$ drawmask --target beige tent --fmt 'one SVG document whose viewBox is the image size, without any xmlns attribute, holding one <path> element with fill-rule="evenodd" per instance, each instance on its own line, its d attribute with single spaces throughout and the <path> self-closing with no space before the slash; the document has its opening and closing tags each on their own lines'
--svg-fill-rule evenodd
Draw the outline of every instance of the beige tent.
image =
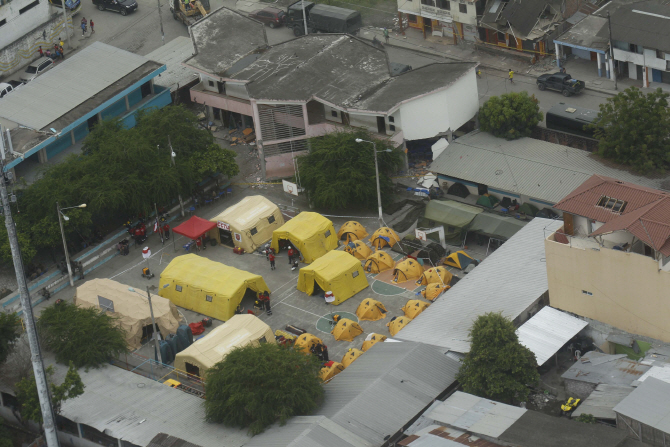
<svg viewBox="0 0 670 447">
<path fill-rule="evenodd" d="M 235 205 L 229 207 L 220 214 L 209 220 L 217 223 L 217 227 L 210 231 L 209 235 L 220 243 L 232 242 L 237 247 L 241 247 L 247 252 L 252 252 L 266 242 L 272 239 L 272 232 L 284 224 L 283 216 L 277 205 L 262 196 L 247 196 Z"/>
<path fill-rule="evenodd" d="M 109 314 L 117 318 L 116 324 L 120 326 L 125 332 L 128 345 L 133 350 L 141 348 L 141 338 L 149 336 L 153 333 L 149 304 L 145 291 L 136 290 L 128 286 L 109 279 L 94 279 L 86 282 L 76 288 L 74 300 L 75 305 L 86 308 L 92 307 L 107 310 Z M 180 320 L 176 306 L 167 299 L 152 294 L 151 299 L 155 320 L 162 337 L 165 338 L 170 334 L 176 333 Z"/>
<path fill-rule="evenodd" d="M 175 368 L 203 378 L 206 371 L 224 358 L 229 352 L 238 347 L 243 347 L 249 344 L 257 345 L 261 343 L 275 343 L 275 338 L 270 327 L 256 316 L 249 314 L 239 314 L 232 317 L 225 323 L 217 327 L 204 337 L 196 341 L 190 346 L 176 355 L 174 363 Z"/>
</svg>

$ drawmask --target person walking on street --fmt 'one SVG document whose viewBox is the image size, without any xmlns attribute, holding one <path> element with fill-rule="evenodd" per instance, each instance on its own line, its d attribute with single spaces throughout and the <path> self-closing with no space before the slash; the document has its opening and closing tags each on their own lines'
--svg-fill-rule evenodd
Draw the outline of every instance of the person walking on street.
<svg viewBox="0 0 670 447">
<path fill-rule="evenodd" d="M 275 270 L 275 257 L 273 253 L 271 251 L 268 256 L 268 257 L 270 264 L 271 270 Z"/>
<path fill-rule="evenodd" d="M 94 26 L 94 22 L 92 18 L 89 22 L 89 25 L 91 30 L 91 34 L 94 34 L 95 33 Z"/>
<path fill-rule="evenodd" d="M 386 44 L 390 43 L 389 42 L 389 33 L 387 28 L 385 28 L 383 29 L 383 33 L 385 40 Z"/>
<path fill-rule="evenodd" d="M 38 50 L 40 57 L 44 57 L 44 53 L 42 48 L 40 45 Z"/>
<path fill-rule="evenodd" d="M 512 84 L 514 83 L 513 79 L 514 73 L 512 69 L 510 69 L 509 72 L 509 79 Z"/>
<path fill-rule="evenodd" d="M 82 38 L 83 36 L 84 38 L 87 27 L 87 21 L 85 17 L 82 17 L 81 24 L 82 34 Z"/>
</svg>

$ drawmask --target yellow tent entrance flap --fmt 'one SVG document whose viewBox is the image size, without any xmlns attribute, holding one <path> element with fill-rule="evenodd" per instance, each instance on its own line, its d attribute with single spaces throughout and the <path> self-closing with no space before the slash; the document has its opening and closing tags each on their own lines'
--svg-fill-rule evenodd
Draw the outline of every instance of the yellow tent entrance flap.
<svg viewBox="0 0 670 447">
<path fill-rule="evenodd" d="M 349 319 L 344 318 L 339 320 L 331 332 L 335 339 L 339 341 L 353 341 L 355 337 L 363 333 L 363 330 L 359 324 Z"/>
<path fill-rule="evenodd" d="M 427 284 L 427 287 L 421 291 L 421 295 L 425 298 L 429 300 L 433 301 L 442 294 L 442 293 L 450 288 L 450 286 L 444 286 L 438 283 Z"/>
<path fill-rule="evenodd" d="M 406 304 L 401 309 L 404 313 L 407 318 L 413 319 L 426 309 L 431 304 L 418 300 L 408 300 Z"/>
<path fill-rule="evenodd" d="M 424 271 L 422 267 L 417 260 L 411 258 L 407 258 L 396 266 L 394 270 L 394 277 L 393 282 L 403 282 L 413 280 L 420 278 Z"/>
<path fill-rule="evenodd" d="M 413 319 L 406 317 L 395 317 L 387 324 L 391 336 L 394 336 Z"/>
<path fill-rule="evenodd" d="M 395 262 L 391 256 L 387 253 L 383 251 L 377 251 L 368 257 L 364 265 L 364 270 L 369 273 L 379 273 L 391 269 L 395 266 Z"/>
<path fill-rule="evenodd" d="M 320 377 L 324 382 L 329 380 L 344 370 L 345 366 L 338 362 L 333 361 L 329 361 L 320 371 Z"/>
<path fill-rule="evenodd" d="M 313 335 L 308 333 L 304 333 L 298 337 L 294 344 L 294 349 L 300 350 L 305 354 L 311 354 L 311 349 L 315 346 L 319 344 L 323 344 L 321 339 Z"/>
<path fill-rule="evenodd" d="M 347 367 L 363 354 L 363 351 L 359 350 L 355 348 L 350 348 L 346 354 L 344 355 L 341 363 L 345 368 Z"/>
<path fill-rule="evenodd" d="M 368 258 L 372 253 L 372 249 L 366 245 L 363 241 L 358 240 L 353 242 L 349 242 L 345 247 L 344 250 L 355 257 L 360 260 L 364 260 Z"/>
<path fill-rule="evenodd" d="M 384 305 L 380 302 L 371 298 L 365 298 L 361 303 L 356 310 L 356 314 L 359 320 L 376 321 L 383 319 L 386 315 L 387 311 Z"/>
<path fill-rule="evenodd" d="M 441 285 L 449 285 L 451 281 L 453 276 L 445 267 L 440 266 L 438 267 L 433 267 L 423 272 L 422 276 L 417 282 L 418 285 L 424 285 L 428 284 L 437 283 Z"/>
<path fill-rule="evenodd" d="M 308 264 L 313 262 L 330 251 L 338 247 L 338 239 L 331 221 L 318 213 L 310 212 L 302 212 L 287 222 L 279 228 L 273 231 L 271 247 L 278 253 L 280 240 L 286 240 L 300 251 L 304 262 Z"/>
<path fill-rule="evenodd" d="M 364 353 L 365 352 L 372 347 L 376 343 L 385 341 L 388 338 L 384 335 L 379 334 L 375 333 L 374 333 L 367 335 L 366 339 L 363 344 L 361 349 Z"/>
<path fill-rule="evenodd" d="M 359 260 L 349 254 L 342 251 L 330 251 L 308 266 L 301 268 L 297 285 L 297 289 L 309 295 L 313 295 L 319 288 L 324 291 L 332 291 L 335 297 L 334 305 L 340 304 L 368 286 L 368 282 Z"/>
<path fill-rule="evenodd" d="M 267 285 L 261 276 L 203 258 L 194 254 L 188 254 L 174 258 L 161 274 L 159 286 L 159 295 L 168 299 L 176 305 L 220 320 L 227 321 L 235 315 L 235 311 L 244 297 L 248 292 L 255 295 L 259 292 L 270 291 Z"/>
<path fill-rule="evenodd" d="M 353 221 L 348 221 L 343 224 L 340 228 L 337 234 L 339 240 L 343 240 L 347 243 L 357 240 L 365 239 L 364 238 L 369 235 L 364 226 L 362 226 L 359 222 Z"/>
<path fill-rule="evenodd" d="M 400 237 L 395 231 L 388 227 L 381 227 L 373 233 L 373 234 L 370 238 L 371 245 L 379 249 L 389 246 L 393 247 L 397 243 L 400 241 Z"/>
</svg>

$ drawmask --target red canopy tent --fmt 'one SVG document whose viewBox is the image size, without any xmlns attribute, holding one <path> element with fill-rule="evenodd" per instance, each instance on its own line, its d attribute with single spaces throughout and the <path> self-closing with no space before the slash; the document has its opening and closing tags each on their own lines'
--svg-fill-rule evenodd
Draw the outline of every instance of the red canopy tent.
<svg viewBox="0 0 670 447">
<path fill-rule="evenodd" d="M 210 230 L 216 227 L 216 223 L 201 218 L 197 216 L 192 216 L 190 219 L 174 228 L 173 232 L 184 236 L 190 239 L 195 240 L 202 236 Z"/>
</svg>

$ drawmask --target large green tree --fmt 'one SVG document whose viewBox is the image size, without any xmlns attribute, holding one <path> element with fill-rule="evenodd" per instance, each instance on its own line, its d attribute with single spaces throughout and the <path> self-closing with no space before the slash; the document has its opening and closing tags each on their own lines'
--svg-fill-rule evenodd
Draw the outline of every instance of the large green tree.
<svg viewBox="0 0 670 447">
<path fill-rule="evenodd" d="M 321 362 L 314 355 L 306 355 L 298 351 L 271 343 L 266 343 L 256 347 L 251 345 L 233 350 L 221 361 L 208 370 L 206 374 L 206 396 L 205 404 L 206 418 L 209 422 L 222 423 L 233 426 L 248 427 L 251 434 L 258 434 L 268 426 L 278 421 L 283 425 L 290 418 L 297 415 L 307 415 L 316 409 L 323 395 L 322 381 L 319 376 Z"/>
<path fill-rule="evenodd" d="M 464 359 L 457 378 L 466 392 L 494 400 L 511 403 L 515 401 L 525 401 L 530 391 L 529 387 L 537 383 L 539 378 L 535 356 L 529 349 L 520 344 L 516 333 L 516 329 L 511 321 L 499 313 L 489 313 L 477 317 L 470 330 L 470 338 L 471 344 L 470 351 Z"/>
<path fill-rule="evenodd" d="M 0 312 L 0 364 L 4 363 L 12 350 L 16 341 L 19 338 L 21 329 L 20 322 L 18 315 L 14 313 L 10 313 Z"/>
<path fill-rule="evenodd" d="M 48 307 L 43 310 L 38 322 L 38 326 L 44 347 L 56 355 L 56 360 L 61 363 L 72 363 L 77 367 L 98 367 L 112 358 L 128 352 L 124 330 L 117 325 L 114 318 L 96 308 L 83 308 L 67 302 L 62 302 Z"/>
<path fill-rule="evenodd" d="M 598 116 L 590 127 L 595 131 L 595 136 L 599 141 L 599 154 L 620 163 L 632 166 L 635 170 L 644 173 L 656 170 L 663 172 L 670 164 L 670 115 L 668 99 L 670 95 L 660 89 L 646 94 L 634 87 L 630 87 L 600 105 Z"/>
<path fill-rule="evenodd" d="M 352 131 L 343 131 L 333 132 L 321 137 L 310 139 L 310 150 L 308 154 L 298 159 L 299 177 L 302 186 L 306 189 L 313 204 L 319 208 L 334 209 L 356 208 L 377 209 L 377 193 L 373 146 L 368 142 L 356 143 L 356 139 L 375 141 L 379 167 L 380 187 L 383 205 L 390 203 L 393 190 L 393 183 L 390 176 L 402 167 L 402 156 L 400 150 L 395 150 L 392 142 L 375 138 L 365 130 L 356 129 Z"/>
<path fill-rule="evenodd" d="M 13 447 L 12 434 L 5 424 L 6 424 L 5 420 L 0 416 L 0 447 Z"/>
<path fill-rule="evenodd" d="M 543 115 L 539 108 L 539 102 L 534 95 L 529 96 L 526 91 L 518 93 L 514 92 L 492 97 L 483 104 L 479 111 L 479 119 L 481 129 L 492 134 L 497 137 L 511 140 L 529 136 L 531 135 L 532 131 L 543 118 Z"/>
</svg>

